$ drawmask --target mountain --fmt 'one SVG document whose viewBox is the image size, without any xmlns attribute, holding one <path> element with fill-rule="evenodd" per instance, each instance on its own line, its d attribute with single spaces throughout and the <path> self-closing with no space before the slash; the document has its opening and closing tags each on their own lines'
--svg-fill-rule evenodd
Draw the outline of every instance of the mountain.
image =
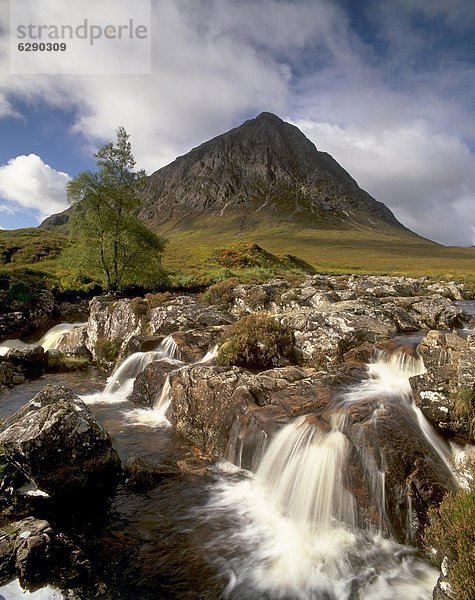
<svg viewBox="0 0 475 600">
<path fill-rule="evenodd" d="M 155 172 L 149 178 L 140 217 L 155 229 L 170 232 L 176 229 L 188 228 L 201 217 L 218 219 L 237 233 L 243 233 L 264 222 L 293 222 L 331 227 L 387 227 L 404 229 L 389 209 L 360 188 L 356 182 L 329 154 L 319 151 L 298 128 L 267 112 L 263 112 L 257 118 L 247 121 L 242 125 L 208 141 Z"/>
</svg>

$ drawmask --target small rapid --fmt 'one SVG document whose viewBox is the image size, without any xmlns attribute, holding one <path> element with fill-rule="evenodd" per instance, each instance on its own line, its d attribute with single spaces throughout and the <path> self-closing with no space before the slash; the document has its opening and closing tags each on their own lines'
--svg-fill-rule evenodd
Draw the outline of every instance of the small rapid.
<svg viewBox="0 0 475 600">
<path fill-rule="evenodd" d="M 390 468 L 386 463 L 383 449 L 377 446 L 379 422 L 391 402 L 421 439 L 448 470 L 449 476 L 453 473 L 450 448 L 433 430 L 412 399 L 409 378 L 425 371 L 421 357 L 397 352 L 391 355 L 381 352 L 367 368 L 368 378 L 335 398 L 326 427 L 312 415 L 301 416 L 282 428 L 268 445 L 255 473 L 241 471 L 221 477 L 212 490 L 209 502 L 199 516 L 207 522 L 220 521 L 219 531 L 207 549 L 211 560 L 228 580 L 225 597 L 235 600 L 273 599 L 317 600 L 430 600 L 438 574 L 427 562 L 418 557 L 415 549 L 397 542 L 391 534 L 386 489 L 386 476 Z M 354 445 L 363 439 L 359 423 L 351 423 L 355 405 L 373 406 L 373 414 L 363 422 L 374 442 L 372 447 L 362 449 Z M 412 505 L 408 489 L 408 530 L 412 517 Z M 367 490 L 367 504 L 365 508 L 363 488 Z"/>
<path fill-rule="evenodd" d="M 44 350 L 57 349 L 60 342 L 64 335 L 83 324 L 84 323 L 61 323 L 52 327 L 36 342 L 29 343 L 25 342 L 20 339 L 16 339 L 4 340 L 0 345 L 0 356 L 5 356 L 11 348 L 19 348 L 33 346 L 42 346 Z"/>
</svg>

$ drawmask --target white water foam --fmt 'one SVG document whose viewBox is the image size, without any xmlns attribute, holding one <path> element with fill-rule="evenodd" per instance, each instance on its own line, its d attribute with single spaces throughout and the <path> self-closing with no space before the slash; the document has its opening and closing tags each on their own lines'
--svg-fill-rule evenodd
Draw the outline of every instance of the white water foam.
<svg viewBox="0 0 475 600">
<path fill-rule="evenodd" d="M 37 600 L 63 600 L 64 596 L 60 591 L 48 586 L 32 592 L 22 589 L 17 579 L 5 585 L 0 586 L 0 599 L 4 598 L 6 600 L 22 600 L 26 599 Z"/>
<path fill-rule="evenodd" d="M 5 356 L 11 348 L 34 346 L 41 345 L 45 350 L 56 349 L 62 337 L 66 334 L 83 323 L 61 323 L 48 330 L 38 342 L 31 343 L 26 343 L 19 339 L 4 340 L 0 345 L 0 356 Z"/>
<path fill-rule="evenodd" d="M 202 513 L 207 521 L 219 518 L 225 524 L 208 549 L 211 558 L 230 579 L 224 597 L 241 599 L 344 600 L 430 600 L 439 573 L 414 555 L 414 549 L 385 538 L 370 523 L 363 528 L 358 522 L 356 500 L 347 483 L 349 442 L 345 434 L 345 410 L 350 403 L 384 394 L 395 396 L 402 402 L 409 402 L 410 393 L 409 376 L 425 371 L 421 359 L 398 354 L 392 356 L 382 355 L 368 369 L 371 378 L 341 397 L 340 408 L 332 415 L 329 431 L 321 431 L 311 416 L 300 417 L 278 432 L 264 454 L 255 475 L 246 474 L 223 476 L 212 491 L 210 500 Z M 366 456 L 365 474 L 374 493 L 374 500 L 383 518 L 385 509 L 385 464 L 381 470 Z M 421 431 L 442 458 L 448 449 L 436 440 L 432 441 L 435 433 L 423 427 Z M 414 421 L 419 424 L 418 416 L 414 410 Z"/>
</svg>

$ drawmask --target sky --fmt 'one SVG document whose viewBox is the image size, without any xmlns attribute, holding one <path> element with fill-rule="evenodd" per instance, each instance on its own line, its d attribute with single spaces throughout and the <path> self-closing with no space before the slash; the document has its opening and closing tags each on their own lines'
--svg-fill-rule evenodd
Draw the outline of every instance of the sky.
<svg viewBox="0 0 475 600">
<path fill-rule="evenodd" d="M 93 56 L 81 53 L 71 57 L 71 72 L 58 68 L 61 53 L 50 53 L 47 59 L 31 52 L 31 61 L 49 60 L 49 74 L 43 66 L 25 75 L 13 62 L 11 15 L 9 0 L 0 0 L 0 227 L 7 229 L 36 225 L 48 215 L 67 208 L 66 185 L 70 179 L 85 169 L 94 169 L 93 153 L 103 144 L 113 140 L 119 125 L 128 129 L 138 166 L 151 173 L 203 142 L 267 110 L 298 126 L 320 150 L 328 152 L 373 196 L 386 204 L 403 224 L 421 235 L 447 245 L 475 245 L 475 3 L 470 0 L 151 0 L 148 57 L 144 57 L 144 46 L 130 44 L 125 51 L 98 45 Z M 62 21 L 80 16 L 84 0 L 35 0 L 28 19 L 53 14 Z M 94 1 L 107 12 L 107 0 Z"/>
</svg>

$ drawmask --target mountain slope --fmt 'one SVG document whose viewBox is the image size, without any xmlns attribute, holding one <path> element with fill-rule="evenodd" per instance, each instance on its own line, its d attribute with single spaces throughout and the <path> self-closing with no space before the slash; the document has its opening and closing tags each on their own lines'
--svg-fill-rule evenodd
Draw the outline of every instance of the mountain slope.
<svg viewBox="0 0 475 600">
<path fill-rule="evenodd" d="M 154 228 L 168 232 L 192 227 L 197 218 L 204 217 L 208 220 L 215 218 L 238 234 L 250 231 L 257 225 L 271 220 L 273 224 L 285 222 L 301 223 L 328 228 L 367 227 L 371 229 L 386 228 L 405 229 L 385 205 L 377 201 L 359 187 L 349 174 L 327 153 L 318 151 L 299 129 L 283 121 L 271 113 L 262 113 L 257 118 L 247 121 L 242 125 L 201 145 L 149 176 L 140 217 Z"/>
</svg>

